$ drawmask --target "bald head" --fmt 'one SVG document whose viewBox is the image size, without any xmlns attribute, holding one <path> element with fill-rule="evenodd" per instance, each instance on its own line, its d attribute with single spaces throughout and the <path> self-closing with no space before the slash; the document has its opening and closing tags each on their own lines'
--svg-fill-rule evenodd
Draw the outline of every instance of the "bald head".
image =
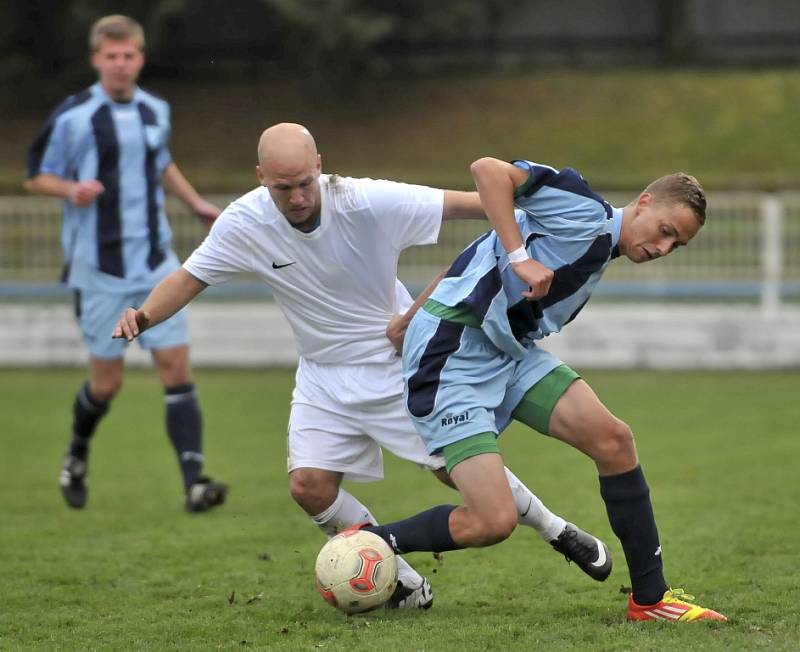
<svg viewBox="0 0 800 652">
<path fill-rule="evenodd" d="M 256 169 L 260 183 L 267 188 L 278 210 L 295 226 L 302 229 L 309 227 L 315 223 L 320 211 L 320 194 L 319 177 L 321 170 L 321 159 L 317 152 L 315 141 L 310 133 L 304 126 L 293 123 L 279 123 L 268 128 L 261 135 L 258 146 L 258 155 L 259 163 Z"/>
<path fill-rule="evenodd" d="M 305 163 L 310 159 L 316 159 L 317 151 L 314 139 L 310 132 L 302 125 L 294 123 L 279 123 L 264 130 L 260 138 L 258 146 L 258 156 L 259 164 L 262 168 L 276 164 L 280 167 L 296 167 Z"/>
</svg>

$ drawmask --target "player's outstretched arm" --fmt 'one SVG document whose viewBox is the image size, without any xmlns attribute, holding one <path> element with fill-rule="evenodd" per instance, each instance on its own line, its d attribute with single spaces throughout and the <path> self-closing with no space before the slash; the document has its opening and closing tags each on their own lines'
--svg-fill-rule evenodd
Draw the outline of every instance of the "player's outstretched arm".
<svg viewBox="0 0 800 652">
<path fill-rule="evenodd" d="M 531 288 L 521 294 L 529 300 L 541 298 L 548 293 L 554 272 L 528 256 L 514 214 L 514 188 L 527 180 L 529 172 L 503 161 L 488 156 L 473 162 L 470 169 L 486 214 L 510 259 L 513 271 Z"/>
<path fill-rule="evenodd" d="M 174 162 L 168 165 L 162 176 L 162 183 L 167 190 L 176 196 L 206 224 L 209 229 L 213 222 L 219 215 L 221 211 L 217 206 L 203 199 L 182 173 Z"/>
<path fill-rule="evenodd" d="M 140 308 L 129 308 L 122 313 L 112 333 L 112 338 L 124 338 L 131 341 L 142 332 L 166 320 L 185 306 L 198 294 L 208 286 L 181 267 L 164 279 L 154 288 Z"/>
<path fill-rule="evenodd" d="M 486 214 L 480 200 L 478 193 L 474 191 L 468 192 L 464 191 L 444 190 L 443 214 L 442 220 L 463 219 L 486 219 Z"/>
</svg>

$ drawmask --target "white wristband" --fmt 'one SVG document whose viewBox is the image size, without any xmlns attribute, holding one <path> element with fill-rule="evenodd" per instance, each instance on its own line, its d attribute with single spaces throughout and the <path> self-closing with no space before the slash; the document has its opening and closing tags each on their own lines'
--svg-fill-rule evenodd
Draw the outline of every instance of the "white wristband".
<svg viewBox="0 0 800 652">
<path fill-rule="evenodd" d="M 511 263 L 518 263 L 523 262 L 529 259 L 528 253 L 524 245 L 521 245 L 520 247 L 513 251 L 507 253 L 508 258 Z"/>
</svg>

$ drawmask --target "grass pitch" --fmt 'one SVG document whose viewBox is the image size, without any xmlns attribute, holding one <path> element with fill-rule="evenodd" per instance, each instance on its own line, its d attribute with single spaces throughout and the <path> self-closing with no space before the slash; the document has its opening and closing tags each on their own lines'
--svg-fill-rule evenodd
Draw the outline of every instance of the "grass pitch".
<svg viewBox="0 0 800 652">
<path fill-rule="evenodd" d="M 615 558 L 615 570 L 605 584 L 593 583 L 525 528 L 495 548 L 446 553 L 441 564 L 425 554 L 410 555 L 410 561 L 433 581 L 435 606 L 427 613 L 376 613 L 348 618 L 326 605 L 313 589 L 313 562 L 324 538 L 292 502 L 286 489 L 284 436 L 293 375 L 286 371 L 197 371 L 196 378 L 205 415 L 207 471 L 232 485 L 228 505 L 207 515 L 184 514 L 177 466 L 164 431 L 161 393 L 153 373 L 133 371 L 96 438 L 91 459 L 88 507 L 80 513 L 66 509 L 56 483 L 72 398 L 84 375 L 80 370 L 2 370 L 0 376 L 3 423 L 0 433 L 0 649 L 285 650 L 667 650 L 795 650 L 800 636 L 797 506 L 800 502 L 798 416 L 799 379 L 797 373 L 589 373 L 587 378 L 609 407 L 633 426 L 650 486 L 661 535 L 668 580 L 731 618 L 727 624 L 626 624 L 621 586 L 629 585 L 623 554 L 607 522 L 592 463 L 573 450 L 515 426 L 501 438 L 501 447 L 511 468 L 553 509 L 607 540 Z M 395 519 L 457 497 L 415 467 L 387 456 L 385 482 L 349 486 L 382 520 Z"/>
</svg>

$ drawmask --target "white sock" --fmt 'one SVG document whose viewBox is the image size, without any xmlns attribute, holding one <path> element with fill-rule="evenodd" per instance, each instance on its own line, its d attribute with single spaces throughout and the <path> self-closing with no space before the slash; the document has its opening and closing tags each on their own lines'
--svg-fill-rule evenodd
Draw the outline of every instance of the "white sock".
<svg viewBox="0 0 800 652">
<path fill-rule="evenodd" d="M 348 526 L 366 522 L 377 525 L 377 521 L 367 508 L 351 494 L 340 487 L 338 495 L 330 507 L 319 514 L 310 517 L 313 522 L 330 538 Z M 414 588 L 421 586 L 423 580 L 422 576 L 401 557 L 397 555 L 399 580 L 407 587 Z"/>
<path fill-rule="evenodd" d="M 340 487 L 338 494 L 335 500 L 327 509 L 311 518 L 324 533 L 330 538 L 349 526 L 365 522 L 377 525 L 377 521 L 367 508 L 353 496 Z"/>
<path fill-rule="evenodd" d="M 564 519 L 550 511 L 535 494 L 530 491 L 506 466 L 505 471 L 518 513 L 518 523 L 534 528 L 544 541 L 549 542 L 557 538 L 567 524 Z"/>
</svg>

